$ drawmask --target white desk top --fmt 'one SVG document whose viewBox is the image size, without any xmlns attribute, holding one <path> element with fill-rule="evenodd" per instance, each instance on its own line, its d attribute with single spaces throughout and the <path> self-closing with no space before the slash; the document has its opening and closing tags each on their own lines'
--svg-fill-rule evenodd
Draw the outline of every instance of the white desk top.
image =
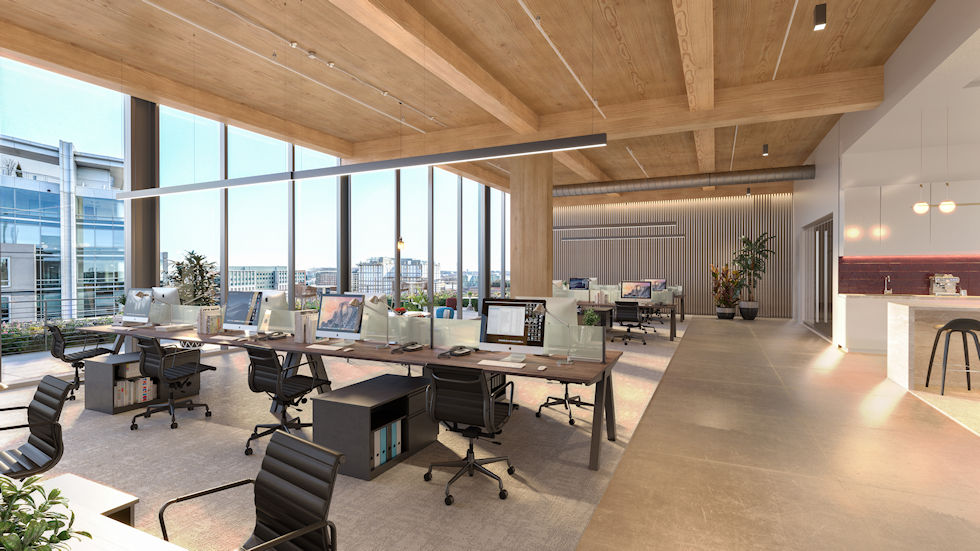
<svg viewBox="0 0 980 551">
<path fill-rule="evenodd" d="M 136 504 L 140 500 L 135 496 L 73 474 L 69 473 L 40 481 L 41 485 L 49 491 L 55 487 L 68 499 L 70 508 L 81 507 L 102 515 L 109 515 Z"/>
</svg>

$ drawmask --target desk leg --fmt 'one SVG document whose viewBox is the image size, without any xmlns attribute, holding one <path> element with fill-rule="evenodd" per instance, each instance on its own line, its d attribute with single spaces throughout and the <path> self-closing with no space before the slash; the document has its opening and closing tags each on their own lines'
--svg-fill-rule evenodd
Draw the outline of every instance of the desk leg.
<svg viewBox="0 0 980 551">
<path fill-rule="evenodd" d="M 310 369 L 313 377 L 326 380 L 328 381 L 328 383 L 317 387 L 317 392 L 324 393 L 332 390 L 332 386 L 329 382 L 329 377 L 325 366 L 322 360 L 322 356 L 318 354 L 307 354 L 307 357 L 310 364 Z"/>
<path fill-rule="evenodd" d="M 606 378 L 605 406 L 606 424 L 607 439 L 610 441 L 616 441 L 616 421 L 612 375 L 610 371 Z"/>
<path fill-rule="evenodd" d="M 598 470 L 603 426 L 603 416 L 605 409 L 605 399 L 608 393 L 606 385 L 607 375 L 604 371 L 602 376 L 596 384 L 595 393 L 595 404 L 593 410 L 593 418 L 591 440 L 589 468 L 592 470 Z"/>
<path fill-rule="evenodd" d="M 112 354 L 119 354 L 122 347 L 124 343 L 125 339 L 124 335 L 120 334 L 116 336 L 112 350 Z"/>
<path fill-rule="evenodd" d="M 677 314 L 676 309 L 671 309 L 670 322 L 670 341 L 674 341 L 676 336 L 676 330 Z"/>
<path fill-rule="evenodd" d="M 684 322 L 686 317 L 685 300 L 683 294 L 680 298 L 680 311 L 681 315 L 680 318 L 681 322 Z"/>
</svg>

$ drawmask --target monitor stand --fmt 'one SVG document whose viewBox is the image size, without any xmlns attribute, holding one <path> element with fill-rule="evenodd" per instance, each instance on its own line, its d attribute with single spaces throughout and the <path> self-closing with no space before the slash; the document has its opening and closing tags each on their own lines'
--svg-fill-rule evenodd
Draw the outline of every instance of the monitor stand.
<svg viewBox="0 0 980 551">
<path fill-rule="evenodd" d="M 526 354 L 512 353 L 500 360 L 506 362 L 519 363 L 523 363 L 526 359 Z"/>
</svg>

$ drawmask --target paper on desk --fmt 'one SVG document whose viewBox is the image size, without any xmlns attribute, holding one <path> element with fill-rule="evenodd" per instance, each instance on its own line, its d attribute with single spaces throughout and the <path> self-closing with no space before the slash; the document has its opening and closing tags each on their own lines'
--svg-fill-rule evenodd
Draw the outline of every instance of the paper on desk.
<svg viewBox="0 0 980 551">
<path fill-rule="evenodd" d="M 307 347 L 309 348 L 327 351 L 337 351 L 343 348 L 340 346 L 330 345 L 314 344 Z"/>
<path fill-rule="evenodd" d="M 242 337 L 227 335 L 214 335 L 209 337 L 210 339 L 228 341 L 239 341 Z"/>
</svg>

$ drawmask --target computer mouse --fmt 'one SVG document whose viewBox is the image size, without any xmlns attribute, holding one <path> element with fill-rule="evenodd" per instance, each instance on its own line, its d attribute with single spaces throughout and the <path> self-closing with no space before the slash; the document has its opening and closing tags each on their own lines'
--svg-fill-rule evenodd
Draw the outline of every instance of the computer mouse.
<svg viewBox="0 0 980 551">
<path fill-rule="evenodd" d="M 543 365 L 541 365 L 537 367 L 538 372 L 539 371 L 543 371 L 547 369 L 547 366 Z"/>
</svg>

